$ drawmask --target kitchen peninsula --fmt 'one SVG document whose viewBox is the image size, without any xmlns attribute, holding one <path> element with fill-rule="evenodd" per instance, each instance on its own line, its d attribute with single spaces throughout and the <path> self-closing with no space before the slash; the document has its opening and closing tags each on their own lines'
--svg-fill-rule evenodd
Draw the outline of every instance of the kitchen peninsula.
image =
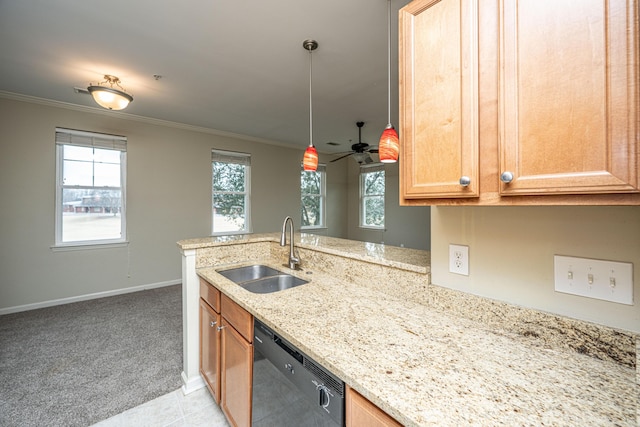
<svg viewBox="0 0 640 427">
<path fill-rule="evenodd" d="M 509 305 L 450 290 L 430 284 L 429 252 L 298 233 L 295 241 L 301 260 L 301 270 L 293 271 L 285 268 L 289 248 L 279 246 L 279 233 L 194 239 L 177 242 L 183 255 L 184 383 L 183 390 L 187 393 L 203 386 L 198 370 L 198 316 L 199 278 L 203 279 L 252 315 L 275 330 L 393 418 L 406 426 L 449 425 L 609 425 L 632 426 L 638 423 L 637 336 L 626 332 Z M 257 263 L 264 264 L 308 280 L 306 285 L 270 294 L 252 294 L 217 273 L 218 269 Z"/>
</svg>

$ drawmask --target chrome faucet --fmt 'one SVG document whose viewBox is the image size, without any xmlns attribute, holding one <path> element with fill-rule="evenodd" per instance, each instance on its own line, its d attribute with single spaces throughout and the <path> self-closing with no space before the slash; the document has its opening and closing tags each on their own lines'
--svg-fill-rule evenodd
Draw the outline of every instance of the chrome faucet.
<svg viewBox="0 0 640 427">
<path fill-rule="evenodd" d="M 288 215 L 284 220 L 282 230 L 280 242 L 280 246 L 286 246 L 286 231 L 287 223 L 290 222 L 290 234 L 289 238 L 290 242 L 290 249 L 289 253 L 288 264 L 289 268 L 297 270 L 300 263 L 300 259 L 298 254 L 296 253 L 294 245 L 294 226 L 292 218 Z"/>
</svg>

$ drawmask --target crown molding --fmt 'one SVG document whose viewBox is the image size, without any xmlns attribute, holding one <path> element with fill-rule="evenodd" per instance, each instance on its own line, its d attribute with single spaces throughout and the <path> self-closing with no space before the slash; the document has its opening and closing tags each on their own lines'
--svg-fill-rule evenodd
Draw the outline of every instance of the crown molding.
<svg viewBox="0 0 640 427">
<path fill-rule="evenodd" d="M 42 98 L 0 90 L 0 98 L 1 98 L 58 108 L 119 118 L 120 119 L 138 122 L 152 125 L 161 126 L 213 135 L 226 137 L 277 146 L 292 149 L 298 149 L 289 144 L 257 137 L 235 133 L 204 127 L 142 116 L 95 107 L 86 106 Z M 300 151 L 304 151 L 304 148 L 299 148 Z"/>
</svg>

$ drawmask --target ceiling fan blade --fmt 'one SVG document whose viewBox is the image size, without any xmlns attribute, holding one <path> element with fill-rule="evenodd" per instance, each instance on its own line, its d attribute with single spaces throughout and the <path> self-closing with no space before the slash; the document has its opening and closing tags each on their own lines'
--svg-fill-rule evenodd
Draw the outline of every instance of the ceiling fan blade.
<svg viewBox="0 0 640 427">
<path fill-rule="evenodd" d="M 366 151 L 370 152 L 368 153 L 378 153 L 379 151 L 379 149 L 375 147 Z"/>
<path fill-rule="evenodd" d="M 349 156 L 355 153 L 351 152 L 347 154 L 332 160 L 329 162 L 335 162 L 339 160 Z"/>
</svg>

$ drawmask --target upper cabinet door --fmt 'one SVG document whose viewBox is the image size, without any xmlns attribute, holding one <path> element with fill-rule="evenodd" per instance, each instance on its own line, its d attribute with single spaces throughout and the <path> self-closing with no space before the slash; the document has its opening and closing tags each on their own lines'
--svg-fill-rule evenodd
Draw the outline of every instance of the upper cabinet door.
<svg viewBox="0 0 640 427">
<path fill-rule="evenodd" d="M 399 58 L 401 166 L 400 171 L 401 197 L 408 199 L 477 197 L 479 193 L 478 128 L 478 17 L 477 0 L 417 0 L 402 8 L 399 17 Z"/>
<path fill-rule="evenodd" d="M 508 172 L 500 186 L 500 195 L 614 193 L 635 192 L 640 189 L 640 179 L 638 175 L 639 138 L 638 111 L 638 21 L 636 0 L 555 0 L 551 1 L 529 0 L 500 0 L 500 16 L 499 133 L 500 174 Z"/>
</svg>

